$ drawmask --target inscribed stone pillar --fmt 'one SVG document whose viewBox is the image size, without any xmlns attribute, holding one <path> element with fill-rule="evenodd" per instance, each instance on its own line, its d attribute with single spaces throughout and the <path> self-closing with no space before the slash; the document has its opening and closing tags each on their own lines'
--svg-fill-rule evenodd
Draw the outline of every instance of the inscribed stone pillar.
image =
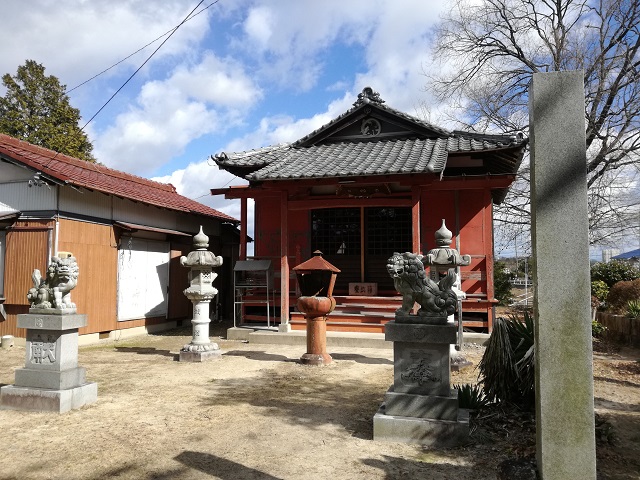
<svg viewBox="0 0 640 480">
<path fill-rule="evenodd" d="M 588 241 L 584 98 L 583 71 L 534 74 L 530 90 L 532 236 L 535 267 L 535 294 L 534 301 L 535 323 L 537 464 L 543 480 L 557 479 L 570 480 L 596 479 L 591 325 L 590 318 L 590 279 Z"/>
</svg>

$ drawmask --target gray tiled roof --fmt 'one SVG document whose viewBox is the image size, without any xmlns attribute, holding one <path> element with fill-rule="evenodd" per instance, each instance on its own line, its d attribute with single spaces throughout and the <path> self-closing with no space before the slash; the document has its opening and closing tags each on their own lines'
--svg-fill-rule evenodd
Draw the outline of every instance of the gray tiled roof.
<svg viewBox="0 0 640 480">
<path fill-rule="evenodd" d="M 254 181 L 373 175 L 424 173 L 441 173 L 446 165 L 448 154 L 465 152 L 501 149 L 504 145 L 484 140 L 460 137 L 449 137 L 433 139 L 394 139 L 359 142 L 343 142 L 304 147 L 284 145 L 245 152 L 217 155 L 216 160 L 221 166 L 250 167 L 259 168 L 245 175 L 245 179 Z"/>
<path fill-rule="evenodd" d="M 221 153 L 213 157 L 219 167 L 247 180 L 254 181 L 401 174 L 432 173 L 441 174 L 446 168 L 448 155 L 492 151 L 498 153 L 486 164 L 485 173 L 515 173 L 520 162 L 526 141 L 520 136 L 495 135 L 447 130 L 428 123 L 385 105 L 379 94 L 369 87 L 365 87 L 353 107 L 313 132 L 292 143 L 235 153 Z M 400 128 L 387 136 L 367 137 L 354 132 L 351 126 L 354 122 L 373 115 Z"/>
</svg>

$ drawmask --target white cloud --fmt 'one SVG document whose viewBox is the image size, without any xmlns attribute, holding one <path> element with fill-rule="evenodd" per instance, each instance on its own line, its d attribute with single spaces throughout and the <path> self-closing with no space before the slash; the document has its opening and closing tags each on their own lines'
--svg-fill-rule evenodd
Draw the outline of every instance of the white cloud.
<svg viewBox="0 0 640 480">
<path fill-rule="evenodd" d="M 79 0 L 31 0 L 27 3 L 21 0 L 4 0 L 2 4 L 3 24 L 3 36 L 12 40 L 0 46 L 0 73 L 13 73 L 29 58 L 45 65 L 48 74 L 57 76 L 69 87 L 73 87 L 127 56 L 180 23 L 194 6 L 188 0 L 164 0 L 160 2 L 149 2 L 145 0 L 94 0 L 90 2 Z M 154 57 L 154 62 L 162 61 L 166 56 L 187 55 L 208 31 L 208 16 L 212 13 L 207 11 L 187 22 L 180 28 Z M 157 42 L 110 72 L 107 76 L 139 66 L 142 62 L 161 42 Z"/>
<path fill-rule="evenodd" d="M 247 36 L 250 40 L 252 44 L 262 50 L 267 48 L 273 33 L 274 16 L 271 9 L 265 6 L 260 6 L 250 10 L 244 25 L 244 30 Z"/>
<path fill-rule="evenodd" d="M 241 216 L 240 201 L 225 199 L 223 195 L 210 196 L 210 188 L 221 188 L 232 185 L 241 185 L 247 183 L 243 180 L 239 179 L 228 172 L 219 170 L 213 161 L 204 161 L 206 162 L 190 163 L 186 168 L 177 170 L 170 175 L 153 178 L 153 180 L 164 183 L 170 183 L 174 185 L 178 193 L 215 209 L 240 220 Z M 247 228 L 249 236 L 254 237 L 254 203 L 251 198 L 248 202 Z"/>
<path fill-rule="evenodd" d="M 236 62 L 217 59 L 212 53 L 206 53 L 202 62 L 190 68 L 181 64 L 167 80 L 147 82 L 142 88 L 135 105 L 130 107 L 128 111 L 117 116 L 113 125 L 98 135 L 94 143 L 96 158 L 111 167 L 139 174 L 150 172 L 166 163 L 172 158 L 181 154 L 190 142 L 206 134 L 223 130 L 241 116 L 241 112 L 259 99 L 262 93 Z"/>
</svg>

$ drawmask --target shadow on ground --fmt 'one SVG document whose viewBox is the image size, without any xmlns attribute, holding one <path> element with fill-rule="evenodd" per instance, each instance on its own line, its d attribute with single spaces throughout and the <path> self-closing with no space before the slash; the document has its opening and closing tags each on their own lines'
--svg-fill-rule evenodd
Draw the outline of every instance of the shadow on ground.
<svg viewBox="0 0 640 480">
<path fill-rule="evenodd" d="M 276 368 L 262 371 L 261 375 L 249 382 L 245 379 L 229 379 L 217 380 L 211 384 L 212 392 L 204 401 L 209 406 L 234 406 L 242 403 L 267 409 L 270 416 L 278 416 L 284 421 L 294 425 L 301 425 L 313 430 L 328 424 L 340 425 L 352 436 L 364 439 L 372 439 L 373 435 L 372 419 L 380 404 L 389 385 L 380 383 L 386 379 L 377 375 L 377 381 L 366 378 L 346 378 L 337 374 L 341 367 L 335 364 L 327 367 L 311 367 L 292 362 L 287 359 L 286 363 L 281 364 Z M 389 382 L 393 381 L 390 375 Z"/>
<path fill-rule="evenodd" d="M 432 480 L 441 480 L 459 478 L 474 478 L 478 479 L 493 478 L 495 474 L 493 469 L 487 469 L 474 465 L 455 465 L 425 461 L 419 461 L 406 458 L 388 456 L 384 455 L 382 459 L 366 459 L 362 460 L 363 464 L 385 471 L 385 478 L 389 480 L 394 480 L 402 478 L 422 478 Z"/>
<path fill-rule="evenodd" d="M 135 353 L 141 355 L 156 355 L 160 356 L 169 357 L 175 361 L 179 361 L 179 354 L 175 354 L 168 350 L 161 350 L 151 347 L 131 347 L 117 346 L 113 348 L 118 352 L 131 353 Z"/>
<path fill-rule="evenodd" d="M 224 352 L 224 356 L 233 357 L 243 357 L 251 360 L 266 361 L 291 362 L 295 363 L 299 359 L 295 359 L 282 355 L 278 355 L 267 353 L 263 351 L 248 351 L 235 350 L 231 351 Z"/>
<path fill-rule="evenodd" d="M 274 480 L 283 480 L 279 477 L 276 477 L 233 461 L 225 459 L 221 457 L 207 453 L 188 451 L 184 451 L 175 457 L 175 460 L 192 469 L 194 469 L 219 479 L 226 480 L 249 479 Z"/>
<path fill-rule="evenodd" d="M 358 354 L 348 354 L 334 353 L 330 353 L 334 361 L 335 360 L 348 360 L 353 361 L 357 363 L 368 364 L 378 364 L 393 365 L 393 361 L 389 359 L 385 358 L 380 358 L 370 357 Z"/>
</svg>

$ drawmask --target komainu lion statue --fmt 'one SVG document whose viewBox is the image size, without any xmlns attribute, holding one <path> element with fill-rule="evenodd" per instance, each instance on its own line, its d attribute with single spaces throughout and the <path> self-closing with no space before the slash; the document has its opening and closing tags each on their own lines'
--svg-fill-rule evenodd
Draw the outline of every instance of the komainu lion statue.
<svg viewBox="0 0 640 480">
<path fill-rule="evenodd" d="M 422 256 L 407 252 L 405 253 L 394 253 L 387 262 L 387 271 L 393 279 L 396 290 L 402 294 L 402 305 L 395 313 L 408 316 L 415 302 L 421 307 L 417 313 L 418 317 L 432 317 L 445 318 L 437 323 L 446 323 L 446 317 L 456 312 L 457 298 L 452 288 L 456 280 L 455 270 L 450 269 L 445 277 L 437 283 L 430 279 L 422 262 Z"/>
<path fill-rule="evenodd" d="M 71 302 L 70 291 L 76 287 L 79 273 L 76 257 L 70 256 L 66 258 L 52 257 L 51 262 L 48 268 L 46 278 L 42 278 L 41 273 L 38 269 L 34 269 L 32 276 L 34 287 L 29 290 L 27 296 L 32 308 L 41 309 L 50 309 L 52 308 L 65 310 L 77 308 L 75 304 Z"/>
</svg>

